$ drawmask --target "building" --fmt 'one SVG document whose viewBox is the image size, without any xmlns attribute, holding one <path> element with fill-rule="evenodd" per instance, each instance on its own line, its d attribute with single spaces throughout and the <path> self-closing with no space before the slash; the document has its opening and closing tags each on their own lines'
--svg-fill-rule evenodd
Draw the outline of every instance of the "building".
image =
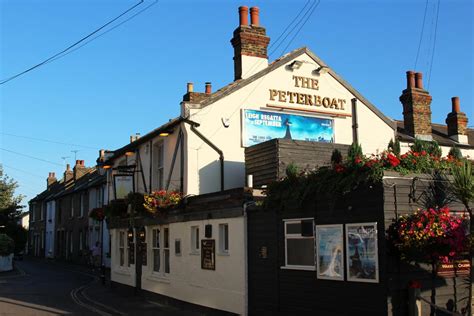
<svg viewBox="0 0 474 316">
<path fill-rule="evenodd" d="M 325 143 L 333 148 L 359 143 L 367 154 L 379 153 L 386 149 L 390 140 L 399 139 L 404 153 L 416 139 L 438 141 L 445 156 L 453 146 L 458 147 L 464 156 L 474 157 L 474 131 L 467 128 L 467 117 L 461 112 L 459 98 L 453 98 L 452 111 L 447 115 L 446 126 L 431 123 L 431 97 L 424 87 L 421 73 L 407 72 L 407 85 L 400 98 L 403 108 L 403 121 L 396 121 L 386 116 L 307 47 L 297 49 L 269 63 L 267 50 L 270 39 L 260 24 L 258 7 L 250 8 L 250 24 L 248 7 L 239 7 L 239 23 L 230 42 L 234 48 L 234 81 L 214 92 L 211 83 L 206 83 L 204 92 L 195 92 L 193 83 L 189 83 L 180 106 L 180 115 L 142 137 L 132 137 L 129 144 L 103 156 L 98 165 L 107 170 L 107 192 L 110 202 L 123 199 L 130 192 L 148 193 L 157 190 L 176 190 L 203 203 L 208 199 L 221 199 L 246 186 L 245 150 L 249 147 L 276 138 Z M 247 296 L 245 263 L 247 230 L 245 198 L 231 213 L 225 205 L 214 205 L 208 219 L 197 218 L 190 215 L 185 206 L 180 216 L 173 212 L 167 217 L 157 219 L 137 218 L 132 223 L 118 220 L 111 223 L 112 262 L 111 267 L 113 282 L 214 309 L 243 314 L 247 312 Z M 200 266 L 203 254 L 197 251 L 198 240 L 219 244 L 226 237 L 204 234 L 203 229 L 221 232 L 221 224 L 231 242 L 232 255 L 216 257 L 216 270 L 210 272 Z M 165 262 L 164 270 L 155 271 L 153 265 L 158 262 Z M 221 213 L 222 218 L 215 219 L 213 212 Z M 249 175 L 259 171 L 256 165 Z M 146 238 L 140 242 L 138 235 Z"/>
</svg>

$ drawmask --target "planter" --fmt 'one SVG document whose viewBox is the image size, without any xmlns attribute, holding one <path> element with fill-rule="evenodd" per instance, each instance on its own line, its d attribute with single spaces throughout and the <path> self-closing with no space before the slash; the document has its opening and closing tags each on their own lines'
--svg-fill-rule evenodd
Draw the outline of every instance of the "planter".
<svg viewBox="0 0 474 316">
<path fill-rule="evenodd" d="M 13 270 L 13 264 L 12 266 L 13 258 L 13 252 L 12 254 L 5 256 L 0 256 L 0 272 Z"/>
</svg>

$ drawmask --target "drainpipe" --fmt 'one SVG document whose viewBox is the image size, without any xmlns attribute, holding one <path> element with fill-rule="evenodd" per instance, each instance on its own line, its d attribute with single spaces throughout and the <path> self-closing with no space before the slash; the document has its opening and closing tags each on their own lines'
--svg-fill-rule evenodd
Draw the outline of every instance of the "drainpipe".
<svg viewBox="0 0 474 316">
<path fill-rule="evenodd" d="M 207 138 L 196 129 L 200 124 L 184 118 L 184 122 L 190 125 L 192 131 L 202 140 L 209 146 L 219 154 L 220 166 L 220 183 L 221 191 L 224 191 L 224 156 L 222 150 L 221 150 Z"/>
<path fill-rule="evenodd" d="M 358 99 L 354 98 L 350 101 L 352 101 L 352 120 L 353 138 L 353 143 L 358 144 L 359 140 L 358 139 L 358 127 L 357 108 L 357 100 Z"/>
</svg>

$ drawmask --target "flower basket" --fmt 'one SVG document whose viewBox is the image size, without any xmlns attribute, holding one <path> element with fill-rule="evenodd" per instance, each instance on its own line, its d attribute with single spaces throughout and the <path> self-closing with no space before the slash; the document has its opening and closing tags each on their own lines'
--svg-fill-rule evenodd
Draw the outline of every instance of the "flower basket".
<svg viewBox="0 0 474 316">
<path fill-rule="evenodd" d="M 105 217 L 105 210 L 102 208 L 95 208 L 91 210 L 89 214 L 89 217 L 96 221 L 103 221 Z"/>
<path fill-rule="evenodd" d="M 451 259 L 457 258 L 469 250 L 469 240 L 466 235 L 466 218 L 450 215 L 449 208 L 445 208 L 435 209 L 421 210 L 411 215 L 403 216 L 397 219 L 387 230 L 389 243 L 400 253 L 402 259 L 409 262 L 413 261 L 421 263 L 427 263 L 446 262 Z"/>
<path fill-rule="evenodd" d="M 161 190 L 159 191 L 154 191 L 150 194 L 144 194 L 144 201 L 143 205 L 147 211 L 152 214 L 156 215 L 162 211 L 177 207 L 182 200 L 182 192 Z"/>
</svg>

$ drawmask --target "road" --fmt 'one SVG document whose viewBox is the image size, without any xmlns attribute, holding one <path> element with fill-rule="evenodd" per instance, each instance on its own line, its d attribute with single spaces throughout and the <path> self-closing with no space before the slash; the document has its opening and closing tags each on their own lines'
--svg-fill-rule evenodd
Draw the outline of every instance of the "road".
<svg viewBox="0 0 474 316">
<path fill-rule="evenodd" d="M 147 300 L 137 296 L 126 296 L 101 284 L 97 276 L 87 269 L 81 267 L 35 259 L 27 259 L 16 262 L 17 273 L 0 273 L 0 315 L 99 315 L 103 316 L 120 315 L 197 315 L 191 311 L 184 311 Z"/>
</svg>

